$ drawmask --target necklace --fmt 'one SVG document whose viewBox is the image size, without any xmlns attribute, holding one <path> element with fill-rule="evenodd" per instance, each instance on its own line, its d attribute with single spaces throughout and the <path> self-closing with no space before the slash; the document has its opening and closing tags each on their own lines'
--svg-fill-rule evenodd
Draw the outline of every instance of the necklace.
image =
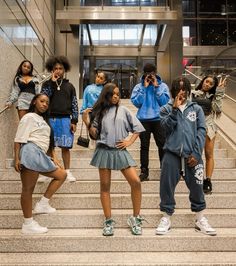
<svg viewBox="0 0 236 266">
<path fill-rule="evenodd" d="M 61 79 L 60 84 L 56 81 L 58 80 L 55 81 L 57 86 L 57 89 L 59 92 L 60 88 L 61 84 L 62 86 L 63 79 Z"/>
</svg>

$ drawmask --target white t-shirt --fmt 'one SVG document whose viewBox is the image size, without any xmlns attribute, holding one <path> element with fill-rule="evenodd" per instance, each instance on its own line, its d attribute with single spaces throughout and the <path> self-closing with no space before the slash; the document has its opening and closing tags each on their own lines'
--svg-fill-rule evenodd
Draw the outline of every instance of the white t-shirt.
<svg viewBox="0 0 236 266">
<path fill-rule="evenodd" d="M 43 118 L 43 117 L 35 113 L 28 113 L 20 120 L 14 141 L 19 143 L 23 143 L 32 142 L 34 143 L 46 152 L 48 151 L 50 139 L 50 134 L 51 130 L 49 126 Z"/>
</svg>

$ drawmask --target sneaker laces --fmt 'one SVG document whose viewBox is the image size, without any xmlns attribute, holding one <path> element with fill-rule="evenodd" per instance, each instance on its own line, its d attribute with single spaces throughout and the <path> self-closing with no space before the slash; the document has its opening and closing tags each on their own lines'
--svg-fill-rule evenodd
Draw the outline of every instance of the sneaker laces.
<svg viewBox="0 0 236 266">
<path fill-rule="evenodd" d="M 135 223 L 138 225 L 142 225 L 143 220 L 144 221 L 148 223 L 148 221 L 143 217 L 139 215 L 136 217 L 135 218 Z"/>
<path fill-rule="evenodd" d="M 160 228 L 165 228 L 169 223 L 169 219 L 165 217 L 162 217 L 158 226 Z"/>
<path fill-rule="evenodd" d="M 106 219 L 104 222 L 104 227 L 112 227 L 117 223 L 112 219 Z"/>
<path fill-rule="evenodd" d="M 200 221 L 199 221 L 201 225 L 205 227 L 207 229 L 211 229 L 212 231 L 212 228 L 208 222 L 207 218 L 203 217 L 202 217 Z"/>
</svg>

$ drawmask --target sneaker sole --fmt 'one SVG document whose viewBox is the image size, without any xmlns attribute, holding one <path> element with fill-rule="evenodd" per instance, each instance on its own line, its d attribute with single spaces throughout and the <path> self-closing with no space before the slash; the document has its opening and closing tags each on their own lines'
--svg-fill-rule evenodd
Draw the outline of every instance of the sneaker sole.
<svg viewBox="0 0 236 266">
<path fill-rule="evenodd" d="M 44 234 L 48 232 L 48 228 L 47 231 L 41 232 L 31 232 L 23 231 L 22 229 L 21 233 L 25 235 L 25 234 L 29 235 L 30 234 Z"/>
<path fill-rule="evenodd" d="M 113 236 L 114 234 L 115 233 L 109 234 L 104 234 L 103 232 L 103 236 Z"/>
<path fill-rule="evenodd" d="M 164 232 L 162 232 L 156 231 L 156 235 L 164 235 L 170 232 L 171 230 L 171 228 L 169 228 L 168 231 Z"/>
<path fill-rule="evenodd" d="M 216 236 L 217 235 L 216 231 L 215 233 L 213 232 L 205 232 L 201 230 L 200 229 L 195 227 L 195 231 L 206 235 L 212 236 Z"/>
<path fill-rule="evenodd" d="M 33 214 L 51 214 L 56 212 L 56 210 L 54 211 L 46 212 L 34 211 L 36 210 L 32 211 L 35 213 Z"/>
</svg>

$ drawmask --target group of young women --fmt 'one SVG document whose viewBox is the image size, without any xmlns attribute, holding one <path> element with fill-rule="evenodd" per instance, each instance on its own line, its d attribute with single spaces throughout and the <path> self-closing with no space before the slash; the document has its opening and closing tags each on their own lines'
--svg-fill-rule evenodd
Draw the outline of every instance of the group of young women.
<svg viewBox="0 0 236 266">
<path fill-rule="evenodd" d="M 39 93 L 38 86 L 39 82 L 33 75 L 33 64 L 26 59 L 20 64 L 13 82 L 13 90 L 6 105 L 10 107 L 18 99 L 17 107 L 20 120 L 15 139 L 15 169 L 20 173 L 22 184 L 21 204 L 24 217 L 22 228 L 22 233 L 44 233 L 49 230 L 45 227 L 41 226 L 33 219 L 32 210 L 32 196 L 39 174 L 39 173 L 52 178 L 44 195 L 34 208 L 35 213 L 52 213 L 57 210 L 49 205 L 49 201 L 66 179 L 67 173 L 59 163 L 55 155 L 53 130 L 49 118 L 50 95 Z M 139 134 L 145 130 L 139 120 L 128 109 L 120 104 L 120 96 L 119 89 L 114 83 L 107 83 L 105 74 L 99 72 L 91 92 L 86 91 L 86 97 L 94 102 L 89 105 L 84 104 L 81 110 L 82 118 L 88 129 L 92 139 L 96 140 L 96 147 L 90 164 L 99 169 L 100 185 L 100 197 L 105 218 L 103 232 L 104 237 L 113 235 L 115 222 L 112 217 L 110 192 L 111 180 L 111 170 L 120 170 L 128 182 L 131 188 L 131 197 L 133 208 L 133 213 L 127 221 L 133 235 L 142 235 L 142 222 L 144 218 L 140 215 L 141 201 L 141 184 L 135 168 L 136 164 L 127 149 L 138 138 Z M 222 99 L 224 92 L 225 80 L 220 80 L 219 85 L 217 79 L 211 76 L 206 76 L 192 95 L 192 100 L 198 103 L 204 111 L 207 130 L 205 145 L 206 165 L 206 180 L 204 186 L 205 192 L 211 192 L 212 186 L 210 181 L 214 166 L 213 152 L 216 130 L 214 116 L 220 114 L 221 110 Z M 174 105 L 170 115 L 178 109 L 183 112 L 186 106 L 190 93 L 187 80 L 181 79 L 173 82 L 171 91 Z M 163 234 L 163 226 L 166 220 L 162 220 L 156 231 L 157 234 Z M 189 168 L 196 166 L 194 158 L 188 159 Z M 208 232 L 198 228 L 203 233 L 214 235 L 214 231 Z M 170 230 L 170 222 L 165 228 L 165 233 Z M 58 79 L 53 74 L 54 82 L 58 84 Z M 64 70 L 63 61 L 58 63 Z M 60 86 L 55 89 L 60 93 Z M 175 125 L 172 130 L 176 130 Z"/>
</svg>

